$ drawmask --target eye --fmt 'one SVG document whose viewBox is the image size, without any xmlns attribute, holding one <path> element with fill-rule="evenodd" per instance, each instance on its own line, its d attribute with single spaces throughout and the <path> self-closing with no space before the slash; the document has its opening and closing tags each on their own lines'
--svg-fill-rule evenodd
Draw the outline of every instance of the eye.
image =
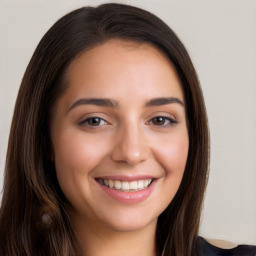
<svg viewBox="0 0 256 256">
<path fill-rule="evenodd" d="M 103 124 L 107 124 L 107 123 L 104 119 L 97 117 L 89 117 L 91 118 L 87 118 L 79 123 L 79 124 L 84 125 L 95 127 L 105 125 Z"/>
<path fill-rule="evenodd" d="M 152 124 L 157 126 L 164 127 L 172 125 L 177 123 L 178 122 L 173 119 L 169 117 L 161 116 L 157 116 L 155 117 L 149 121 L 149 123 L 153 123 Z"/>
</svg>

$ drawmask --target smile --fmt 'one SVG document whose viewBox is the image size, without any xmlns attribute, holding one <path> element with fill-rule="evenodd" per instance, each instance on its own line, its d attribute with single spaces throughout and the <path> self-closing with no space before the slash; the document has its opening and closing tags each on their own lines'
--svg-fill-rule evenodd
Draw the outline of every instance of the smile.
<svg viewBox="0 0 256 256">
<path fill-rule="evenodd" d="M 101 191 L 105 194 L 117 201 L 128 204 L 133 204 L 140 203 L 146 200 L 150 195 L 153 191 L 157 182 L 158 178 L 148 177 L 142 177 L 111 177 L 97 178 L 95 179 L 97 183 L 102 190 Z"/>
<path fill-rule="evenodd" d="M 152 183 L 153 179 L 145 179 L 133 181 L 125 181 L 106 179 L 98 179 L 98 182 L 103 185 L 112 189 L 113 189 L 126 192 L 133 192 L 142 190 L 146 188 Z"/>
</svg>

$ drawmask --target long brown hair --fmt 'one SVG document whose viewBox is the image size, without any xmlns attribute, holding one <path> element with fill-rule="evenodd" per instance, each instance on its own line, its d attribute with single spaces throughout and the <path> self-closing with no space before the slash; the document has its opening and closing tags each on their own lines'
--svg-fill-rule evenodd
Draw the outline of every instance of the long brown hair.
<svg viewBox="0 0 256 256">
<path fill-rule="evenodd" d="M 5 169 L 4 189 L 0 214 L 0 255 L 10 256 L 37 255 L 48 255 L 71 256 L 79 255 L 75 233 L 70 222 L 68 212 L 68 203 L 60 189 L 55 173 L 55 168 L 50 159 L 51 143 L 49 127 L 53 106 L 66 88 L 65 73 L 72 60 L 85 51 L 114 38 L 152 44 L 166 54 L 175 67 L 182 83 L 186 106 L 186 112 L 189 135 L 189 153 L 183 179 L 178 191 L 169 206 L 159 217 L 157 227 L 156 241 L 159 255 L 168 256 L 190 256 L 195 253 L 202 204 L 208 176 L 209 144 L 206 112 L 203 97 L 195 70 L 188 54 L 182 43 L 171 29 L 162 21 L 151 13 L 135 7 L 121 4 L 104 4 L 97 7 L 86 7 L 78 9 L 64 16 L 53 25 L 41 40 L 33 55 L 24 75 L 17 98 L 10 134 Z"/>
</svg>

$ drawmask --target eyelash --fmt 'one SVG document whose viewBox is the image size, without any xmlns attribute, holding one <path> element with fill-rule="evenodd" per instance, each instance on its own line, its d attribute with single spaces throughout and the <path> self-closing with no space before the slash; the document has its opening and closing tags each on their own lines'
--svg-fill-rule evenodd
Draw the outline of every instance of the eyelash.
<svg viewBox="0 0 256 256">
<path fill-rule="evenodd" d="M 79 121 L 79 125 L 85 125 L 93 129 L 99 127 L 100 127 L 105 124 L 108 124 L 107 121 L 102 118 L 95 116 L 84 119 L 80 123 Z M 163 128 L 171 126 L 178 123 L 177 122 L 177 121 L 172 118 L 160 115 L 158 116 L 156 116 L 147 122 L 146 124 L 154 124 L 153 122 L 160 118 L 163 119 L 164 123 L 165 124 L 155 125 L 162 128 Z M 100 121 L 101 122 L 97 125 L 93 125 L 88 123 L 91 121 L 93 121 L 93 119 L 96 120 L 96 123 Z M 103 124 L 101 123 L 104 122 Z M 168 122 L 167 124 L 165 123 Z"/>
<path fill-rule="evenodd" d="M 80 122 L 79 121 L 79 125 L 85 125 L 90 127 L 93 128 L 101 126 L 102 125 L 92 125 L 88 124 L 89 122 L 90 121 L 97 119 L 101 122 L 100 123 L 103 121 L 106 125 L 108 123 L 102 118 L 95 116 L 94 117 L 90 117 L 85 119 Z"/>
<path fill-rule="evenodd" d="M 153 123 L 153 120 L 156 120 L 160 118 L 164 120 L 164 124 L 159 125 L 155 125 L 162 128 L 163 126 L 163 128 L 171 126 L 178 123 L 177 122 L 175 119 L 169 117 L 163 116 L 159 115 L 161 116 L 156 116 L 149 121 L 148 120 L 147 124 L 149 123 Z M 168 124 L 165 123 L 168 122 Z"/>
</svg>

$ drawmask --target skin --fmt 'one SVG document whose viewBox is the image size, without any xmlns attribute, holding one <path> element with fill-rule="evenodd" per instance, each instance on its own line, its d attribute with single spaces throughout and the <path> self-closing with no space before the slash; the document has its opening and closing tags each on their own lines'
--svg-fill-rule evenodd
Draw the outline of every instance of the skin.
<svg viewBox="0 0 256 256">
<path fill-rule="evenodd" d="M 153 99 L 163 97 L 174 97 L 184 103 L 184 99 L 180 81 L 173 66 L 164 54 L 150 44 L 142 44 L 118 40 L 110 40 L 105 43 L 87 51 L 72 62 L 67 73 L 67 78 L 68 87 L 56 105 L 54 117 L 51 123 L 53 151 L 53 159 L 55 163 L 57 176 L 60 186 L 72 207 L 71 217 L 75 224 L 75 228 L 84 251 L 83 255 L 113 255 L 152 255 L 156 255 L 155 240 L 155 232 L 158 217 L 170 203 L 178 189 L 183 176 L 187 158 L 189 143 L 184 105 L 176 102 L 155 106 L 146 106 L 147 102 Z M 95 178 L 116 175 L 131 177 L 138 175 L 150 175 L 155 178 L 155 187 L 147 199 L 142 202 L 129 204 L 116 200 L 105 193 Z M 83 104 L 75 103 L 83 98 L 107 98 L 115 101 L 115 106 L 100 106 L 93 104 Z M 90 122 L 92 117 L 101 118 L 95 126 Z M 162 123 L 156 120 L 156 116 L 164 116 Z"/>
</svg>

